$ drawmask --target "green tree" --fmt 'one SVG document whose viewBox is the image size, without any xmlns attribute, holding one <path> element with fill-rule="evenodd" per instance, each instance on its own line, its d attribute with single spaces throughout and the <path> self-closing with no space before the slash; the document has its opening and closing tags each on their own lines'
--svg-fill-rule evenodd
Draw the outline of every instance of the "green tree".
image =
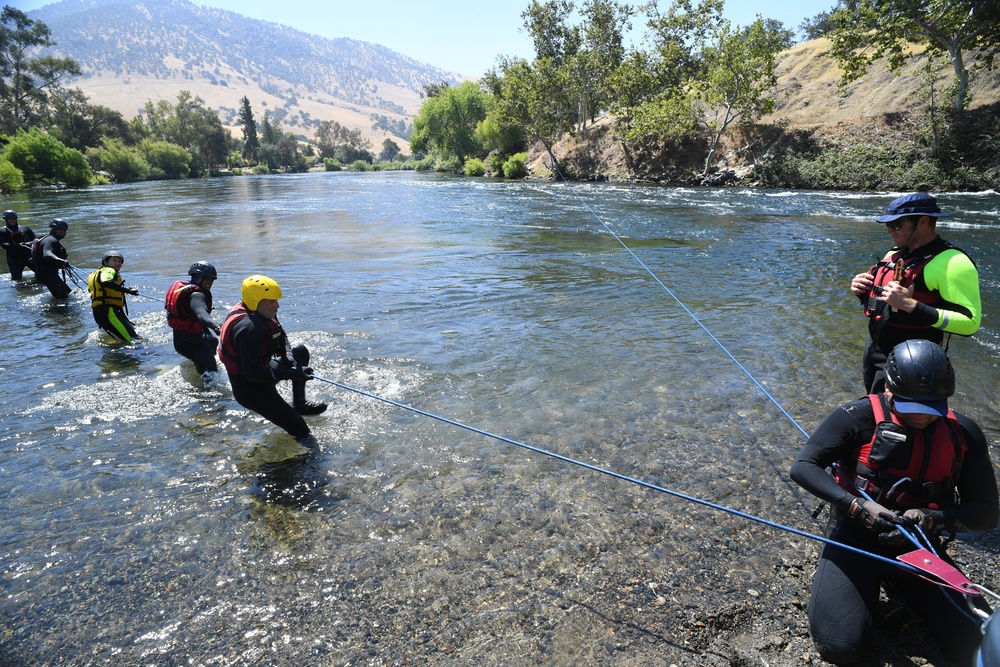
<svg viewBox="0 0 1000 667">
<path fill-rule="evenodd" d="M 257 125 L 255 121 L 248 97 L 244 96 L 241 100 L 240 110 L 239 114 L 242 127 L 244 146 L 243 144 L 242 157 L 249 165 L 256 165 L 259 161 L 259 153 L 260 143 L 257 133 Z"/>
<path fill-rule="evenodd" d="M 37 128 L 32 128 L 27 131 L 20 129 L 4 148 L 2 156 L 21 172 L 26 183 L 43 185 L 56 184 L 63 184 L 69 187 L 86 187 L 92 182 L 93 174 L 84 156 L 80 151 L 68 148 L 52 136 Z"/>
<path fill-rule="evenodd" d="M 41 47 L 53 46 L 50 29 L 43 23 L 29 19 L 27 14 L 6 4 L 0 12 L 0 131 L 13 134 L 17 129 L 26 129 L 42 115 L 47 107 L 49 95 L 59 89 L 59 82 L 67 75 L 79 75 L 81 71 L 78 64 L 72 59 L 49 56 L 31 56 Z"/>
<path fill-rule="evenodd" d="M 476 125 L 486 117 L 488 109 L 487 94 L 474 82 L 466 82 L 457 87 L 449 87 L 436 96 L 425 100 L 414 120 L 414 129 L 410 141 L 411 151 L 415 153 L 435 152 L 440 158 L 457 157 L 460 164 L 469 156 L 477 156 L 484 150 L 476 135 Z"/>
<path fill-rule="evenodd" d="M 964 109 L 969 103 L 969 71 L 974 65 L 991 69 L 1000 44 L 1000 4 L 994 0 L 847 0 L 830 15 L 835 27 L 829 35 L 833 45 L 831 53 L 838 61 L 843 73 L 841 84 L 845 85 L 862 77 L 876 59 L 887 57 L 890 71 L 897 71 L 910 56 L 909 43 L 924 44 L 930 56 L 938 53 L 947 54 L 953 69 L 953 106 L 957 109 Z"/>
<path fill-rule="evenodd" d="M 89 148 L 100 146 L 103 138 L 118 138 L 126 143 L 134 143 L 134 137 L 129 124 L 120 113 L 104 106 L 89 104 L 83 92 L 78 89 L 67 90 L 61 89 L 50 96 L 49 132 L 68 147 L 83 151 Z"/>
<path fill-rule="evenodd" d="M 775 70 L 776 54 L 792 45 L 791 33 L 783 28 L 780 22 L 762 19 L 759 15 L 752 25 L 744 28 L 733 28 L 728 21 L 722 21 L 717 27 L 712 45 L 706 48 L 703 55 L 707 66 L 707 76 L 698 90 L 698 97 L 706 106 L 707 113 L 715 117 L 707 123 L 711 136 L 703 174 L 707 173 L 722 136 L 733 122 L 752 123 L 775 109 L 775 98 L 767 94 L 778 85 Z"/>
<path fill-rule="evenodd" d="M 400 148 L 398 144 L 390 138 L 386 138 L 382 144 L 382 149 L 379 156 L 379 159 L 384 162 L 390 162 L 395 160 L 400 154 Z"/>
<path fill-rule="evenodd" d="M 151 101 L 147 102 L 144 109 L 148 137 L 176 144 L 189 151 L 192 156 L 191 171 L 193 175 L 198 175 L 205 169 L 212 170 L 216 165 L 224 164 L 231 144 L 231 138 L 223 126 L 216 112 L 203 106 L 204 102 L 199 96 L 193 96 L 189 91 L 183 90 L 178 94 L 176 105 L 161 99 L 154 105 Z"/>
<path fill-rule="evenodd" d="M 0 192 L 5 193 L 12 193 L 22 189 L 25 184 L 22 172 L 5 158 L 0 153 Z"/>
<path fill-rule="evenodd" d="M 108 172 L 116 182 L 122 183 L 146 180 L 150 174 L 150 165 L 138 151 L 127 146 L 119 139 L 105 137 L 101 141 L 99 146 L 88 149 L 87 154 L 88 159 L 94 168 Z"/>
<path fill-rule="evenodd" d="M 181 146 L 165 141 L 159 141 L 152 139 L 145 139 L 139 145 L 139 151 L 151 167 L 150 179 L 175 179 L 186 178 L 190 175 L 193 158 L 192 154 Z"/>
</svg>

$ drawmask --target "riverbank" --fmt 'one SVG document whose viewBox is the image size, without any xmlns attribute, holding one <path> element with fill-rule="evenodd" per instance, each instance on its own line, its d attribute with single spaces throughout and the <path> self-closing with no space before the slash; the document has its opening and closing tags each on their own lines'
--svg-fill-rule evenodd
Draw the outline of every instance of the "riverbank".
<svg viewBox="0 0 1000 667">
<path fill-rule="evenodd" d="M 565 174 L 572 180 L 638 182 L 685 186 L 735 186 L 864 191 L 982 191 L 1000 188 L 1000 154 L 992 149 L 1000 138 L 1000 103 L 968 110 L 949 125 L 938 127 L 935 137 L 922 114 L 902 112 L 875 115 L 811 126 L 790 126 L 786 124 L 761 124 L 738 130 L 726 138 L 712 166 L 704 173 L 708 140 L 695 138 L 683 146 L 630 148 L 631 160 L 627 159 L 614 119 L 607 116 L 589 127 L 585 133 L 564 136 L 553 149 Z M 549 157 L 543 146 L 536 144 L 528 155 L 532 174 L 539 178 L 553 178 Z"/>
</svg>

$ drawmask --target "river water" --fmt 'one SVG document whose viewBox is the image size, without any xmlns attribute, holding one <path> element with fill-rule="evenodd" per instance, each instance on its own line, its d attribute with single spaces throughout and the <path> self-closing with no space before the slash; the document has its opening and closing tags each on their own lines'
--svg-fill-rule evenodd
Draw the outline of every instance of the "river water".
<svg viewBox="0 0 1000 667">
<path fill-rule="evenodd" d="M 834 406 L 861 395 L 860 359 L 865 323 L 847 283 L 889 246 L 883 226 L 870 221 L 896 195 L 492 181 L 405 172 L 310 174 L 170 182 L 33 192 L 4 200 L 37 232 L 54 216 L 68 221 L 70 262 L 91 271 L 107 248 L 123 252 L 126 282 L 157 298 L 198 259 L 213 262 L 220 274 L 213 290 L 218 321 L 238 299 L 240 281 L 254 272 L 274 277 L 284 291 L 279 316 L 291 339 L 310 346 L 316 375 L 459 423 L 451 424 L 318 380 L 309 383 L 309 397 L 331 404 L 326 414 L 308 418 L 321 450 L 303 463 L 292 438 L 238 406 L 227 385 L 204 391 L 192 366 L 173 351 L 160 300 L 132 298 L 129 309 L 142 341 L 119 348 L 98 333 L 82 291 L 60 304 L 32 280 L 0 282 L 0 335 L 8 351 L 0 367 L 0 490 L 4 511 L 0 558 L 3 592 L 0 662 L 7 664 L 469 664 L 533 664 L 522 656 L 547 655 L 552 663 L 579 663 L 606 627 L 564 600 L 601 595 L 601 580 L 632 571 L 640 605 L 671 604 L 696 587 L 700 606 L 767 592 L 774 561 L 803 540 L 460 427 L 468 426 L 811 532 L 821 531 L 809 514 L 816 504 L 788 482 L 786 470 L 805 437 Z M 953 406 L 977 419 L 993 444 L 1000 442 L 1000 289 L 1000 196 L 991 192 L 944 194 L 941 204 L 958 215 L 941 223 L 941 234 L 969 252 L 979 266 L 986 318 L 977 336 L 950 344 L 959 379 Z M 268 502 L 253 491 L 261 471 L 284 475 L 301 492 L 296 503 Z M 598 654 L 602 663 L 629 664 L 628 652 Z"/>
</svg>

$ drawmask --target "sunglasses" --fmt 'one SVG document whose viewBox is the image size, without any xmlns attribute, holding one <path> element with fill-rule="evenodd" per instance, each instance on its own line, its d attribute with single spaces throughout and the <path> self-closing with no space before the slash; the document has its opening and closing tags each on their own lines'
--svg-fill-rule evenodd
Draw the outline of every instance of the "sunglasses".
<svg viewBox="0 0 1000 667">
<path fill-rule="evenodd" d="M 900 230 L 906 220 L 904 217 L 899 219 L 885 223 L 888 228 L 895 231 Z"/>
</svg>

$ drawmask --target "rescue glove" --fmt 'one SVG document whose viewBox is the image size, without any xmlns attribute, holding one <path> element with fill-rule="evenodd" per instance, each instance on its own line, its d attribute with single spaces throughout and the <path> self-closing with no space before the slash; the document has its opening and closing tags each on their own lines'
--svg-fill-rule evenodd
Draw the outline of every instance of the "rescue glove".
<svg viewBox="0 0 1000 667">
<path fill-rule="evenodd" d="M 860 521 L 867 529 L 877 534 L 887 533 L 896 529 L 892 523 L 898 519 L 897 515 L 875 502 L 854 497 L 849 509 L 849 516 Z"/>
<path fill-rule="evenodd" d="M 932 533 L 937 532 L 944 528 L 944 517 L 943 512 L 939 510 L 921 509 L 910 509 L 903 514 L 903 518 L 910 521 L 911 525 L 918 525 L 925 533 Z"/>
<path fill-rule="evenodd" d="M 122 291 L 128 294 L 135 296 L 139 294 L 139 293 L 138 289 L 134 288 L 123 288 L 123 290 Z"/>
<path fill-rule="evenodd" d="M 271 369 L 273 375 L 276 380 L 285 380 L 308 379 L 298 366 L 272 366 Z"/>
</svg>

